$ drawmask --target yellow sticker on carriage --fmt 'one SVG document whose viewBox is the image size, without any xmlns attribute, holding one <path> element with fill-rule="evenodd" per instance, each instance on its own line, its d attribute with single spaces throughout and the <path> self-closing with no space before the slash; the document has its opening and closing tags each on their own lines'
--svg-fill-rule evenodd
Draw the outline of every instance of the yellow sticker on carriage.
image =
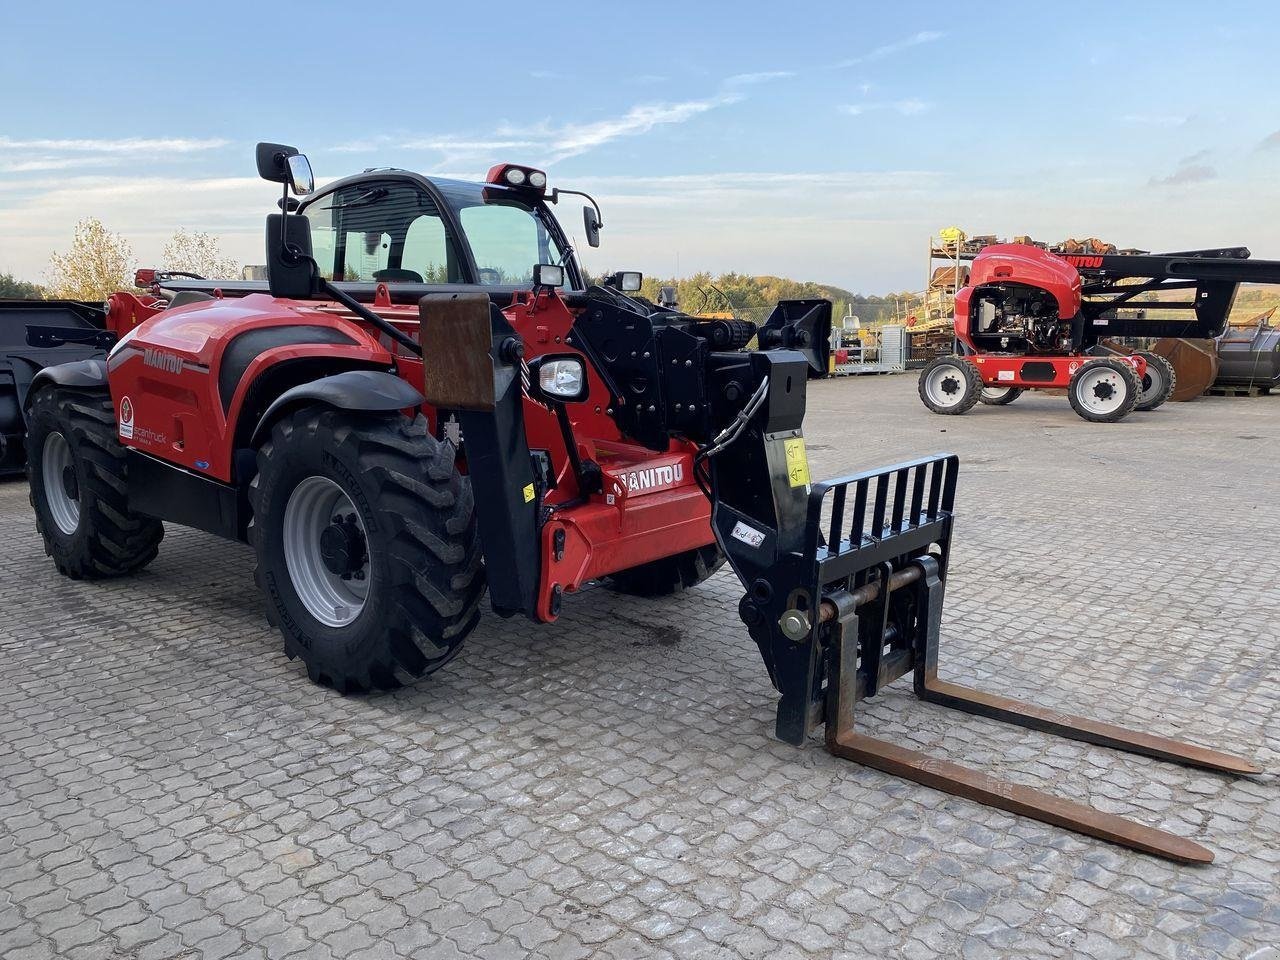
<svg viewBox="0 0 1280 960">
<path fill-rule="evenodd" d="M 810 482 L 809 466 L 803 438 L 795 438 L 784 441 L 784 449 L 786 466 L 789 482 L 791 487 L 807 486 Z"/>
</svg>

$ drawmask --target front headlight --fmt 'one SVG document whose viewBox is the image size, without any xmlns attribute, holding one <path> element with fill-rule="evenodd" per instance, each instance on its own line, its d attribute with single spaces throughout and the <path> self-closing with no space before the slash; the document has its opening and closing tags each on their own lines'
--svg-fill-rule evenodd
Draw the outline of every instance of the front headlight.
<svg viewBox="0 0 1280 960">
<path fill-rule="evenodd" d="M 571 401 L 583 397 L 587 391 L 584 363 L 579 359 L 571 357 L 546 361 L 539 366 L 538 379 L 539 388 L 544 395 L 556 399 Z"/>
</svg>

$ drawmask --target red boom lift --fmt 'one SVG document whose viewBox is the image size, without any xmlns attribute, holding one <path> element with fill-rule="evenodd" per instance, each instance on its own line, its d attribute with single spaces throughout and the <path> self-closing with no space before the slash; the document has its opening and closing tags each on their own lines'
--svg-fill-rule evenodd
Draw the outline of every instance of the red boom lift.
<svg viewBox="0 0 1280 960">
<path fill-rule="evenodd" d="M 250 544 L 268 616 L 314 680 L 347 691 L 393 687 L 448 663 L 476 624 L 486 583 L 493 613 L 550 622 L 559 615 L 563 595 L 598 577 L 634 594 L 665 594 L 705 579 L 726 557 L 744 587 L 738 609 L 780 694 L 776 734 L 799 746 L 824 725 L 828 750 L 950 792 L 1177 860 L 1206 863 L 1213 854 L 1188 840 L 867 737 L 854 731 L 855 703 L 909 673 L 921 698 L 1029 727 L 1212 770 L 1250 774 L 1253 765 L 1225 754 L 981 693 L 937 678 L 941 613 L 949 559 L 958 462 L 946 454 L 811 485 L 802 432 L 807 379 L 826 370 L 831 304 L 823 300 L 781 302 L 766 323 L 696 319 L 637 297 L 639 274 L 621 274 L 589 286 L 549 205 L 574 191 L 547 189 L 545 173 L 516 165 L 495 166 L 485 183 L 463 183 L 394 170 L 373 170 L 314 191 L 307 159 L 290 146 L 260 144 L 260 175 L 285 186 L 281 213 L 267 217 L 268 286 L 153 276 L 153 296 L 113 295 L 113 328 L 130 327 L 107 357 L 47 367 L 34 378 L 28 398 L 28 471 L 39 530 L 58 570 L 73 578 L 133 573 L 155 558 L 165 522 L 177 522 Z M 583 208 L 588 241 L 598 243 L 599 207 Z"/>
<path fill-rule="evenodd" d="M 919 397 L 935 414 L 963 414 L 979 402 L 1004 406 L 1028 389 L 1065 388 L 1074 411 L 1092 422 L 1118 422 L 1135 410 L 1154 410 L 1173 394 L 1174 369 L 1162 356 L 1144 351 L 1120 356 L 1100 345 L 1101 340 L 1120 337 L 1216 338 L 1225 328 L 1239 282 L 1280 283 L 1280 262 L 1251 260 L 1249 250 L 1241 247 L 1199 250 L 1170 254 L 1055 254 L 1031 245 L 1012 244 L 986 246 L 974 260 L 968 285 L 956 295 L 954 329 L 960 354 L 935 359 L 920 372 Z M 1172 318 L 1147 317 L 1147 313 L 1170 313 Z"/>
</svg>

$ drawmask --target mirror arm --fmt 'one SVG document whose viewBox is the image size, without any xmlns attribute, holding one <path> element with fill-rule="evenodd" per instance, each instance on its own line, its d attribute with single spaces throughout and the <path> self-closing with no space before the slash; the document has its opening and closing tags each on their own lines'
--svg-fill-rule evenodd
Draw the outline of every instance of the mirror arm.
<svg viewBox="0 0 1280 960">
<path fill-rule="evenodd" d="M 553 203 L 558 203 L 560 194 L 579 196 L 585 198 L 592 206 L 595 211 L 597 227 L 600 228 L 604 227 L 601 210 L 595 199 L 590 195 L 582 191 L 554 188 L 551 192 L 550 201 Z"/>
<path fill-rule="evenodd" d="M 287 238 L 287 234 L 286 219 L 289 214 L 289 185 L 287 179 L 282 185 L 282 197 L 280 204 L 282 214 L 281 221 L 281 238 L 280 236 L 281 249 L 291 253 Z M 313 268 L 316 266 L 313 260 Z"/>
</svg>

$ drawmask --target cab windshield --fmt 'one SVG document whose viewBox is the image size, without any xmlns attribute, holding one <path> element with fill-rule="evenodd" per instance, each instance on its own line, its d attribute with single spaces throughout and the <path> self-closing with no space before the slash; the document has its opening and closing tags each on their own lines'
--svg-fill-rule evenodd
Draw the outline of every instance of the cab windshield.
<svg viewBox="0 0 1280 960">
<path fill-rule="evenodd" d="M 533 267 L 538 264 L 565 264 L 567 255 L 538 208 L 528 204 L 515 193 L 504 188 L 444 180 L 433 180 L 458 219 L 472 251 L 478 272 L 478 282 L 485 285 L 530 285 L 533 281 Z"/>
</svg>

